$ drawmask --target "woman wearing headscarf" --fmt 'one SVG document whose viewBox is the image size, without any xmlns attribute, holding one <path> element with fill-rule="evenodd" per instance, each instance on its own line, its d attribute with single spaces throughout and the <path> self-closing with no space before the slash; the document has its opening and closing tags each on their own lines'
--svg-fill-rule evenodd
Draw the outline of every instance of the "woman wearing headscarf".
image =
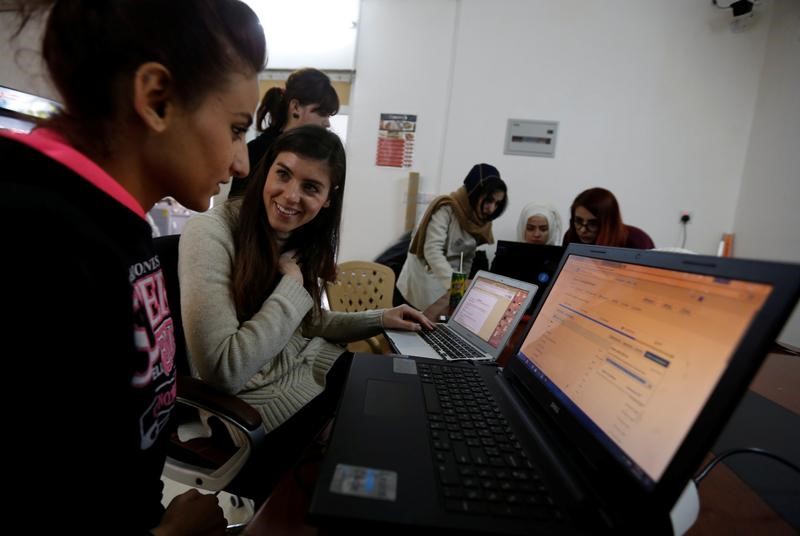
<svg viewBox="0 0 800 536">
<path fill-rule="evenodd" d="M 502 214 L 507 204 L 507 188 L 495 166 L 484 163 L 474 165 L 464 180 L 464 185 L 451 194 L 438 197 L 428 207 L 412 239 L 409 251 L 397 282 L 397 288 L 405 300 L 418 309 L 423 310 L 440 298 L 449 288 L 453 271 L 470 272 L 477 245 L 494 243 L 491 222 Z"/>
<path fill-rule="evenodd" d="M 525 206 L 521 212 L 518 224 L 518 241 L 539 244 L 556 245 L 560 244 L 562 234 L 561 225 L 561 218 L 557 210 L 550 203 L 541 203 L 533 202 Z"/>
</svg>

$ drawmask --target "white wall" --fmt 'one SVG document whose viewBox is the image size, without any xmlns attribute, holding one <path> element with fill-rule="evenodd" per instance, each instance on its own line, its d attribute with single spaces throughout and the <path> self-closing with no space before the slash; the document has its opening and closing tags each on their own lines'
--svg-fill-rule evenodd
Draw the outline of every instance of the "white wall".
<svg viewBox="0 0 800 536">
<path fill-rule="evenodd" d="M 430 191 L 438 191 L 442 149 L 445 131 L 452 65 L 453 33 L 456 21 L 456 0 L 368 0 L 361 4 L 355 75 L 348 131 L 348 168 L 340 259 L 371 259 L 402 233 L 405 212 L 404 197 L 407 186 L 408 169 L 375 166 L 378 128 L 380 113 L 419 114 L 417 129 L 413 170 L 420 172 L 422 185 Z"/>
<path fill-rule="evenodd" d="M 747 152 L 741 189 L 733 228 L 736 234 L 734 249 L 736 256 L 800 262 L 800 3 L 796 0 L 774 0 L 774 9 L 754 117 L 750 142 Z M 786 342 L 800 347 L 800 311 L 796 310 L 780 337 Z"/>
<path fill-rule="evenodd" d="M 42 65 L 40 50 L 40 43 L 43 21 L 39 19 L 32 20 L 16 40 L 9 41 L 10 37 L 16 29 L 14 12 L 0 12 L 0 85 L 59 101 L 59 97 L 49 80 Z"/>
<path fill-rule="evenodd" d="M 374 166 L 378 112 L 419 113 L 414 171 L 421 171 L 424 193 L 445 193 L 457 188 L 473 163 L 485 161 L 496 165 L 509 186 L 510 208 L 495 224 L 495 237 L 513 239 L 519 210 L 528 200 L 554 201 L 565 218 L 572 198 L 584 188 L 599 185 L 610 188 L 619 197 L 625 221 L 644 228 L 660 247 L 679 244 L 679 211 L 686 209 L 693 211 L 686 248 L 714 254 L 722 232 L 731 232 L 763 62 L 769 19 L 763 20 L 747 32 L 733 34 L 720 20 L 729 14 L 697 0 L 586 2 L 578 0 L 477 0 L 423 1 L 362 0 L 353 110 L 348 147 L 350 162 L 345 206 L 346 214 L 340 259 L 372 259 L 402 231 L 406 171 Z M 503 139 L 508 117 L 561 121 L 555 159 L 503 155 Z"/>
</svg>

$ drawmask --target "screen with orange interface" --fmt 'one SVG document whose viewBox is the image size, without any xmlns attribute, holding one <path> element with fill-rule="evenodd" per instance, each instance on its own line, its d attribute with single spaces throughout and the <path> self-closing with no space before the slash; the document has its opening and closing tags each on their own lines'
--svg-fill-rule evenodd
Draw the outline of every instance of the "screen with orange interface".
<svg viewBox="0 0 800 536">
<path fill-rule="evenodd" d="M 607 448 L 643 482 L 651 486 L 660 478 L 710 395 L 747 328 L 771 292 L 771 286 L 704 275 L 587 258 L 570 255 L 520 349 L 519 357 Z"/>
</svg>

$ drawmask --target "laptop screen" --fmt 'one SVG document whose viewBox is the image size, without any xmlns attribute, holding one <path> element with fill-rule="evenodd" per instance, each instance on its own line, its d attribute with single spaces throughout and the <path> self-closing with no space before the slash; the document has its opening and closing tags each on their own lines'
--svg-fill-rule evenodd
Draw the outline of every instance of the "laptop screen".
<svg viewBox="0 0 800 536">
<path fill-rule="evenodd" d="M 515 287 L 509 284 L 483 277 L 477 276 L 470 288 L 465 294 L 453 316 L 452 321 L 458 324 L 476 335 L 496 349 L 503 341 L 510 328 L 513 329 L 515 316 L 529 294 L 528 290 Z"/>
<path fill-rule="evenodd" d="M 518 358 L 645 487 L 651 488 L 658 482 L 718 382 L 745 331 L 770 294 L 771 285 L 569 255 L 520 350 Z"/>
<path fill-rule="evenodd" d="M 543 245 L 499 240 L 491 268 L 492 272 L 535 284 L 539 286 L 539 292 L 542 292 L 556 271 L 565 250 L 564 246 Z"/>
</svg>

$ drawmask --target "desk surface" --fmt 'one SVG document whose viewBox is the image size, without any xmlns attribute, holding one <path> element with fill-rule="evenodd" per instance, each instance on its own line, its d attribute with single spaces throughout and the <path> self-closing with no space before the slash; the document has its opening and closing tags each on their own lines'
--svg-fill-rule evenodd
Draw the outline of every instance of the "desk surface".
<svg viewBox="0 0 800 536">
<path fill-rule="evenodd" d="M 763 534 L 778 535 L 795 535 L 799 532 L 786 522 L 723 462 L 717 465 L 700 484 L 699 490 L 701 510 L 697 521 L 688 532 L 686 536 Z M 278 486 L 270 499 L 257 513 L 244 533 L 251 536 L 264 535 L 276 536 L 285 535 L 314 535 L 322 533 L 315 528 L 304 523 L 304 515 L 308 508 L 310 496 L 302 488 L 311 489 L 316 475 L 316 466 L 309 465 L 302 468 L 300 475 L 305 484 L 301 487 L 294 475 L 288 475 Z M 800 383 L 800 358 L 783 354 L 769 354 L 763 366 L 750 386 L 750 390 L 782 406 L 795 414 L 800 422 L 800 395 L 797 388 Z"/>
</svg>

